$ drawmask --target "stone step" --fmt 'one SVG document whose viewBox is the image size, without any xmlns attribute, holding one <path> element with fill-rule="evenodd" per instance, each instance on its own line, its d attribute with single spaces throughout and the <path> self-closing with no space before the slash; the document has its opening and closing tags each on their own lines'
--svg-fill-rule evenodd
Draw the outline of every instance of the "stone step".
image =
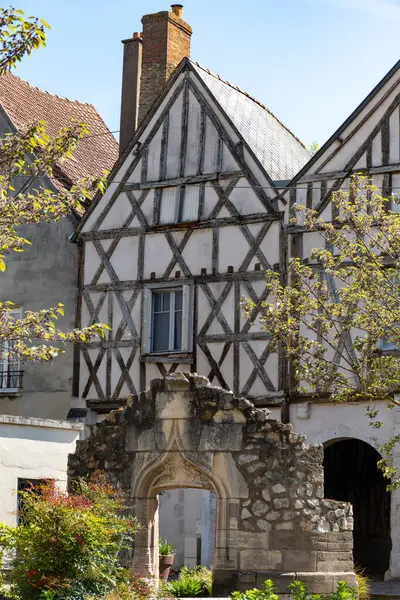
<svg viewBox="0 0 400 600">
<path fill-rule="evenodd" d="M 400 581 L 390 581 L 386 582 L 371 582 L 369 585 L 370 596 L 375 599 L 380 598 L 386 598 L 389 600 L 400 600 Z"/>
</svg>

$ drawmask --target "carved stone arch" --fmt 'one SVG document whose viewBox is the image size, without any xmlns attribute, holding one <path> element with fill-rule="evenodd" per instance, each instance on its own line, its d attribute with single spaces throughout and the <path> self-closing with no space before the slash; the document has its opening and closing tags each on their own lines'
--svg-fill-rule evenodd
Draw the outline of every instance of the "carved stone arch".
<svg viewBox="0 0 400 600">
<path fill-rule="evenodd" d="M 211 490 L 215 493 L 217 502 L 216 542 L 213 569 L 213 596 L 226 596 L 236 589 L 242 590 L 260 585 L 269 577 L 277 583 L 279 593 L 287 593 L 287 586 L 299 571 L 310 593 L 333 592 L 338 578 L 355 584 L 352 557 L 352 521 L 350 504 L 323 499 L 323 446 L 306 446 L 303 436 L 294 434 L 291 426 L 269 419 L 269 410 L 255 407 L 248 399 L 235 397 L 232 392 L 211 385 L 207 379 L 195 374 L 177 373 L 162 379 L 153 380 L 148 391 L 132 398 L 128 408 L 112 413 L 93 427 L 91 438 L 78 444 L 77 451 L 69 460 L 69 475 L 71 479 L 87 475 L 95 469 L 105 469 L 113 482 L 125 492 L 132 513 L 143 526 L 135 538 L 133 552 L 125 563 L 140 575 L 158 575 L 158 493 L 163 490 L 189 487 Z M 339 544 L 343 549 L 340 562 L 335 559 Z M 320 552 L 322 542 L 325 552 Z"/>
<path fill-rule="evenodd" d="M 194 460 L 184 452 L 176 449 L 152 460 L 139 475 L 133 490 L 132 501 L 142 516 L 141 521 L 147 524 L 138 534 L 135 541 L 135 553 L 133 565 L 135 572 L 145 575 L 149 573 L 156 574 L 158 563 L 158 532 L 159 528 L 158 517 L 158 494 L 169 489 L 190 488 L 208 490 L 214 493 L 217 501 L 216 510 L 216 545 L 215 560 L 221 562 L 223 555 L 229 554 L 230 550 L 227 546 L 226 532 L 229 528 L 229 520 L 228 500 L 231 496 L 229 490 L 229 482 L 216 475 L 212 475 L 211 468 L 204 463 Z"/>
</svg>

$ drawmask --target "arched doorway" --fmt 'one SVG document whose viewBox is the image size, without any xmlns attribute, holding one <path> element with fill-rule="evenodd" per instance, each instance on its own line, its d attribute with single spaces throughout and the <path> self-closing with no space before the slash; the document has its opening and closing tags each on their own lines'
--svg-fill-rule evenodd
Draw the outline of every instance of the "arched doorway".
<svg viewBox="0 0 400 600">
<path fill-rule="evenodd" d="M 387 489 L 388 480 L 384 478 L 382 472 L 378 469 L 377 464 L 381 457 L 379 453 L 367 443 L 357 439 L 343 439 L 325 444 L 324 455 L 324 474 L 325 498 L 351 502 L 353 506 L 354 514 L 354 563 L 363 568 L 368 575 L 376 580 L 382 580 L 389 567 L 391 546 L 390 527 L 390 494 Z"/>
<path fill-rule="evenodd" d="M 216 496 L 211 490 L 194 488 L 174 488 L 160 492 L 158 498 L 159 522 L 159 537 L 165 539 L 173 546 L 175 552 L 174 571 L 184 566 L 190 568 L 201 566 L 210 568 L 213 564 L 215 549 L 216 505 Z"/>
</svg>

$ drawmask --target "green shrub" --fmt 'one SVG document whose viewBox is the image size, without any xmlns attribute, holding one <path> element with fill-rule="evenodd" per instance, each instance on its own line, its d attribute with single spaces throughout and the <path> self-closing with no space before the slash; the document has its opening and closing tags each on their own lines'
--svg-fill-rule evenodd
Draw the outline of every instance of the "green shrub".
<svg viewBox="0 0 400 600">
<path fill-rule="evenodd" d="M 179 572 L 178 579 L 168 583 L 168 589 L 172 596 L 177 597 L 194 597 L 198 596 L 203 597 L 207 597 L 211 596 L 212 590 L 212 574 L 211 570 L 205 567 L 197 567 L 191 570 L 184 566 Z"/>
<path fill-rule="evenodd" d="M 48 482 L 38 489 L 21 492 L 21 518 L 18 527 L 0 524 L 0 550 L 11 558 L 11 588 L 2 592 L 17 600 L 85 600 L 91 597 L 102 598 L 115 589 L 126 579 L 126 572 L 119 566 L 119 553 L 130 546 L 138 526 L 134 520 L 121 515 L 125 505 L 118 492 L 99 475 L 90 482 L 81 481 L 76 485 L 75 494 L 69 495 Z"/>
<path fill-rule="evenodd" d="M 338 582 L 336 592 L 333 594 L 325 596 L 318 594 L 308 594 L 305 584 L 299 581 L 296 581 L 288 585 L 293 600 L 356 600 L 357 596 L 357 590 L 344 582 L 340 581 Z M 235 600 L 279 600 L 279 596 L 276 592 L 275 584 L 270 580 L 266 580 L 261 589 L 256 589 L 248 590 L 245 592 L 233 592 L 231 597 Z"/>
<path fill-rule="evenodd" d="M 166 556 L 175 554 L 175 551 L 171 543 L 170 543 L 164 538 L 159 538 L 159 544 L 158 542 L 159 548 L 159 555 L 162 556 Z"/>
</svg>

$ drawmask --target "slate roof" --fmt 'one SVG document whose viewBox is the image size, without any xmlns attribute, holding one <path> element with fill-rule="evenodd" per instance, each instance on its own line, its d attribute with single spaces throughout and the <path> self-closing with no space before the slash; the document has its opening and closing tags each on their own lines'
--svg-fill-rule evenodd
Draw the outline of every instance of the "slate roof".
<svg viewBox="0 0 400 600">
<path fill-rule="evenodd" d="M 272 180 L 291 180 L 310 159 L 310 156 L 302 143 L 286 126 L 282 124 L 268 108 L 232 84 L 207 70 L 194 61 L 189 61 L 193 67 L 223 110 L 231 120 L 263 166 Z"/>
<path fill-rule="evenodd" d="M 74 101 L 51 94 L 31 85 L 14 74 L 7 72 L 0 76 L 0 103 L 17 130 L 39 120 L 43 120 L 46 124 L 46 132 L 51 136 L 55 136 L 60 129 L 71 124 L 73 120 L 86 124 L 89 134 L 79 142 L 73 154 L 72 158 L 55 166 L 54 173 L 62 183 L 68 187 L 68 180 L 72 183 L 86 176 L 99 177 L 104 169 L 111 170 L 119 155 L 118 144 L 93 105 Z"/>
</svg>

